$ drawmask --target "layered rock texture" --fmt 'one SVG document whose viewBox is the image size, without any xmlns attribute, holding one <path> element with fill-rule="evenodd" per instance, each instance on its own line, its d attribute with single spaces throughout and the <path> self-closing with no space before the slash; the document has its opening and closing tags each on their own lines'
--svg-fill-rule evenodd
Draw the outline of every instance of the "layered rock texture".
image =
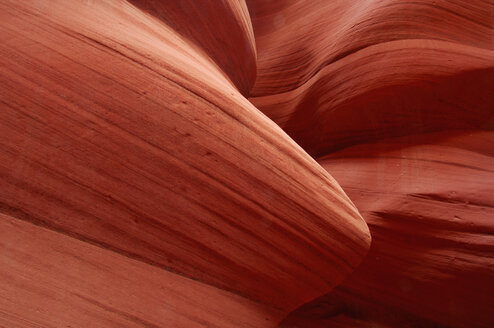
<svg viewBox="0 0 494 328">
<path fill-rule="evenodd" d="M 363 326 L 417 327 L 490 327 L 494 322 L 492 311 L 494 282 L 494 212 L 493 155 L 493 132 L 463 131 L 457 132 L 438 133 L 384 140 L 376 143 L 351 147 L 319 159 L 319 163 L 337 179 L 368 223 L 373 239 L 371 250 L 360 267 L 341 285 L 328 294 L 294 312 L 287 322 L 294 321 L 301 327 L 332 327 L 333 321 L 325 316 L 347 316 L 372 322 Z"/>
<path fill-rule="evenodd" d="M 138 0 L 0 0 L 0 327 L 494 327 L 494 132 L 494 1 L 306 0 L 179 0 L 163 1 Z"/>
</svg>

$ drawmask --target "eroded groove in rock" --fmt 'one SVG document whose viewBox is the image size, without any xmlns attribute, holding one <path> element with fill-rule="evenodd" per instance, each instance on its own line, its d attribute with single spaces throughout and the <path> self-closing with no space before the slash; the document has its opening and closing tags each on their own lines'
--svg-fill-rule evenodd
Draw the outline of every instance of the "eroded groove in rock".
<svg viewBox="0 0 494 328">
<path fill-rule="evenodd" d="M 340 320 L 338 314 L 349 316 L 373 326 L 406 327 L 491 327 L 494 323 L 491 309 L 494 302 L 494 286 L 490 283 L 494 278 L 494 203 L 492 197 L 494 190 L 493 132 L 466 131 L 437 133 L 398 139 L 391 139 L 377 143 L 351 147 L 318 160 L 322 165 L 335 176 L 362 214 L 369 226 L 373 239 L 371 250 L 362 264 L 343 284 L 327 295 L 301 308 L 286 323 L 296 323 L 301 327 L 326 327 Z"/>
<path fill-rule="evenodd" d="M 248 4 L 252 17 L 258 52 L 258 75 L 250 99 L 253 104 L 277 123 L 310 154 L 317 157 L 351 145 L 391 137 L 455 129 L 492 129 L 494 100 L 491 95 L 494 83 L 494 1 L 405 1 L 391 0 L 345 1 L 315 1 L 297 0 L 276 2 L 257 0 L 249 0 Z"/>
<path fill-rule="evenodd" d="M 159 19 L 126 1 L 55 1 L 0 2 L 1 56 L 0 166 L 1 212 L 57 231 L 265 304 L 286 312 L 330 290 L 360 263 L 369 246 L 370 238 L 366 224 L 334 179 L 280 129 L 246 100 L 214 62 L 194 44 Z"/>
<path fill-rule="evenodd" d="M 252 96 L 260 96 L 274 94 L 290 91 L 306 82 L 325 66 L 352 53 L 369 46 L 396 40 L 415 39 L 440 40 L 489 49 L 494 48 L 494 2 L 482 0 L 465 1 L 461 0 L 438 0 L 432 2 L 428 0 L 409 1 L 395 0 L 371 0 L 357 1 L 337 0 L 333 1 L 319 0 L 284 0 L 280 1 L 260 0 L 247 0 L 252 19 L 258 52 L 258 75 Z"/>
<path fill-rule="evenodd" d="M 361 0 L 198 0 L 36 0 L 16 1 L 0 0 L 0 296 L 0 327 L 90 326 L 95 327 L 275 327 L 281 319 L 287 327 L 493 327 L 494 248 L 493 227 L 494 133 L 494 2 L 490 0 Z"/>
<path fill-rule="evenodd" d="M 245 0 L 222 0 L 208 1 L 182 0 L 178 1 L 136 0 L 128 0 L 134 5 L 162 20 L 176 32 L 197 44 L 212 58 L 234 83 L 243 95 L 247 95 L 252 87 L 256 76 L 256 47 L 249 13 Z"/>
<path fill-rule="evenodd" d="M 322 155 L 349 145 L 396 136 L 452 129 L 492 129 L 494 116 L 494 99 L 491 94 L 494 87 L 494 51 L 440 41 L 400 40 L 369 47 L 327 66 L 305 84 L 291 92 L 250 99 L 253 103 L 277 123 L 312 155 Z"/>
</svg>

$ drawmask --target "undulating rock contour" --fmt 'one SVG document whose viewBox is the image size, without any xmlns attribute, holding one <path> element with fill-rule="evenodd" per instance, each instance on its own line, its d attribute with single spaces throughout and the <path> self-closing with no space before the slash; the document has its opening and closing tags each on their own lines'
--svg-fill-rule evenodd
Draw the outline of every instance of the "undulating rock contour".
<svg viewBox="0 0 494 328">
<path fill-rule="evenodd" d="M 494 327 L 494 211 L 494 147 L 494 2 L 490 0 L 460 1 L 328 0 L 0 0 L 0 327 L 300 327 Z"/>
</svg>

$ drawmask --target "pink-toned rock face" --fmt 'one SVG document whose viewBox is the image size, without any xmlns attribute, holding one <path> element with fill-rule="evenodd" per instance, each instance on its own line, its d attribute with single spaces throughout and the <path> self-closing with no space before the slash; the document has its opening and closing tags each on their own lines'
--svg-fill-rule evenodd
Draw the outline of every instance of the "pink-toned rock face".
<svg viewBox="0 0 494 328">
<path fill-rule="evenodd" d="M 243 95 L 247 95 L 252 87 L 256 77 L 256 47 L 249 13 L 245 0 L 224 0 L 204 1 L 186 0 L 172 1 L 150 0 L 128 0 L 131 4 L 161 20 L 178 34 L 201 48 L 209 58 L 213 60 L 236 86 Z"/>
<path fill-rule="evenodd" d="M 273 311 L 266 324 L 274 325 L 274 318 L 330 291 L 360 264 L 369 247 L 370 237 L 366 224 L 334 179 L 295 143 L 274 123 L 256 109 L 238 90 L 236 76 L 248 75 L 249 67 L 240 66 L 236 72 L 230 72 L 228 67 L 236 67 L 236 58 L 227 64 L 197 45 L 198 31 L 192 26 L 194 41 L 179 31 L 180 19 L 169 25 L 165 24 L 169 6 L 161 6 L 158 18 L 128 1 L 91 1 L 0 1 L 2 39 L 1 108 L 0 199 L 1 212 L 13 218 L 30 222 L 212 287 L 242 296 L 249 302 L 258 302 Z M 245 13 L 231 1 L 231 19 L 243 24 Z M 208 7 L 197 9 L 206 21 L 214 20 Z M 31 247 L 44 247 L 46 241 L 33 239 Z M 36 273 L 20 272 L 34 282 Z M 210 302 L 199 295 L 190 302 Z M 208 40 L 205 35 L 199 44 L 207 49 Z M 57 260 L 52 257 L 45 265 L 57 266 Z M 56 270 L 43 269 L 40 274 L 56 274 Z M 105 307 L 112 308 L 106 301 L 95 299 Z M 180 313 L 192 311 L 186 303 Z M 30 261 L 28 257 L 23 263 L 28 271 Z M 101 284 L 111 283 L 107 275 Z M 220 297 L 217 306 L 228 300 Z M 51 313 L 51 308 L 40 308 Z"/>
<path fill-rule="evenodd" d="M 494 327 L 493 195 L 494 42 L 494 1 L 309 0 L 32 0 L 20 1 L 0 0 L 0 327 L 278 327 L 437 327 Z"/>
<path fill-rule="evenodd" d="M 1 327 L 144 327 L 272 327 L 283 317 L 282 312 L 226 291 L 169 272 L 153 265 L 134 260 L 124 255 L 27 222 L 0 214 L 0 289 L 2 293 L 0 323 Z"/>
</svg>

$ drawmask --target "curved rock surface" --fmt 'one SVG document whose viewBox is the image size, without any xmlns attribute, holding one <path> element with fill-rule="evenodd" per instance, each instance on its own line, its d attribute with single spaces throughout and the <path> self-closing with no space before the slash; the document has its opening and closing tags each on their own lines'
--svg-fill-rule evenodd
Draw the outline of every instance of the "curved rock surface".
<svg viewBox="0 0 494 328">
<path fill-rule="evenodd" d="M 453 129 L 485 129 L 494 127 L 494 99 L 491 94 L 494 87 L 494 51 L 438 41 L 408 40 L 390 42 L 369 47 L 327 66 L 305 84 L 292 92 L 251 99 L 253 103 L 283 128 L 302 146 L 310 153 L 317 156 L 351 145 L 390 137 Z"/>
<path fill-rule="evenodd" d="M 340 1 L 297 1 L 285 2 L 285 6 L 274 6 L 262 1 L 250 1 L 258 51 L 258 76 L 252 94 L 251 102 L 283 128 L 298 143 L 312 155 L 317 156 L 351 145 L 384 138 L 452 129 L 484 129 L 493 127 L 494 51 L 494 3 L 490 1 L 434 1 L 375 1 L 362 2 Z M 286 23 L 278 27 L 279 19 Z"/>
<path fill-rule="evenodd" d="M 493 327 L 494 293 L 493 159 L 494 155 L 494 2 L 490 0 L 361 0 L 200 0 L 0 0 L 0 296 L 0 327 L 276 327 L 372 327 Z"/>
<path fill-rule="evenodd" d="M 128 0 L 135 6 L 163 21 L 177 33 L 198 45 L 227 75 L 237 87 L 243 95 L 247 95 L 254 83 L 256 76 L 256 49 L 253 31 L 250 17 L 245 0 L 228 0 L 200 1 L 188 0 L 172 1 Z"/>
<path fill-rule="evenodd" d="M 5 215 L 0 213 L 0 290 L 2 294 L 0 301 L 0 326 L 5 327 L 142 327 L 243 327 L 247 328 L 272 327 L 282 318 L 280 311 L 214 287 L 172 273 L 112 251 Z"/>
<path fill-rule="evenodd" d="M 371 249 L 361 266 L 340 286 L 324 297 L 306 305 L 286 320 L 287 327 L 334 327 L 346 316 L 366 327 L 384 326 L 399 327 L 493 327 L 492 306 L 494 299 L 494 229 L 494 183 L 494 149 L 492 145 L 494 132 L 465 131 L 441 133 L 386 140 L 378 143 L 355 146 L 318 159 L 322 166 L 332 173 L 358 208 L 368 224 L 373 238 Z M 346 327 L 355 326 L 349 323 Z"/>
<path fill-rule="evenodd" d="M 371 243 L 368 228 L 356 209 L 332 177 L 282 131 L 245 99 L 220 66 L 235 67 L 237 58 L 226 64 L 216 58 L 212 60 L 198 44 L 194 33 L 190 39 L 175 30 L 177 23 L 165 24 L 166 18 L 156 17 L 128 1 L 0 1 L 1 55 L 1 95 L 0 211 L 6 215 L 42 226 L 154 266 L 242 296 L 283 313 L 329 291 L 360 263 Z M 245 22 L 232 9 L 232 17 L 241 27 Z M 168 6 L 163 5 L 158 14 L 168 15 Z M 204 20 L 214 20 L 206 10 Z M 28 270 L 23 275 L 34 274 Z"/>
<path fill-rule="evenodd" d="M 258 53 L 258 69 L 256 82 L 251 94 L 256 97 L 281 93 L 293 90 L 307 82 L 324 67 L 362 49 L 378 44 L 396 40 L 438 40 L 487 49 L 494 49 L 494 2 L 482 0 L 465 1 L 461 0 L 422 0 L 414 1 L 392 0 L 370 0 L 358 1 L 336 0 L 332 1 L 320 0 L 247 0 L 252 19 Z"/>
</svg>

